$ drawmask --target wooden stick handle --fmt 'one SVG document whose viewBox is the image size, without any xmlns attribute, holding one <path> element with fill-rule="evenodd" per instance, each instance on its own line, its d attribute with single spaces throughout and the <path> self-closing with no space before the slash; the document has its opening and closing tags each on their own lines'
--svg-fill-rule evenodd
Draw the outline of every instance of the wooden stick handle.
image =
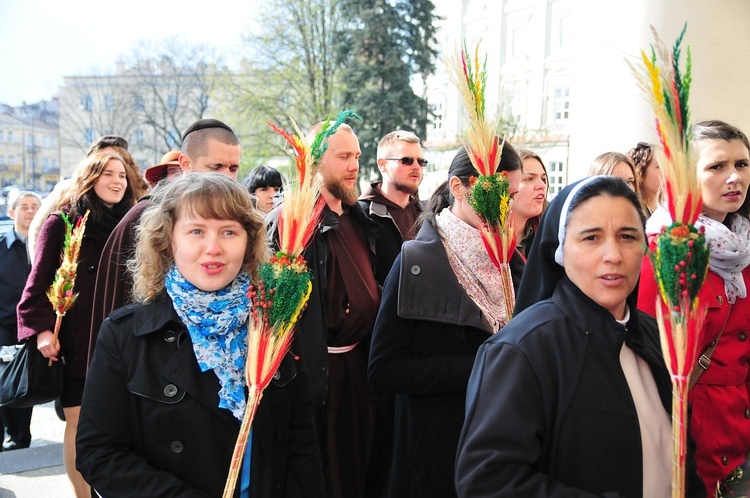
<svg viewBox="0 0 750 498">
<path fill-rule="evenodd" d="M 255 386 L 250 386 L 247 405 L 233 453 L 229 471 L 222 498 L 233 498 L 239 474 L 241 469 L 250 430 L 254 418 L 263 392 Z"/>
<path fill-rule="evenodd" d="M 61 324 L 63 316 L 59 314 L 57 314 L 54 330 L 53 339 L 53 347 L 58 341 L 58 336 L 61 326 Z M 51 358 L 48 363 L 48 367 L 51 367 L 53 362 Z"/>
<path fill-rule="evenodd" d="M 500 264 L 501 279 L 503 287 L 504 302 L 506 310 L 506 317 L 509 322 L 512 317 L 515 304 L 515 295 L 510 267 L 507 263 Z"/>
</svg>

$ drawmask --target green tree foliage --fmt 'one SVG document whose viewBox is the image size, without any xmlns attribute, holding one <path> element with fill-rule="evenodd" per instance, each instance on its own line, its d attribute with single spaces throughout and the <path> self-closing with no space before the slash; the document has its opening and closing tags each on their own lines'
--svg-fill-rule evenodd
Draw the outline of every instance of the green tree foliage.
<svg viewBox="0 0 750 498">
<path fill-rule="evenodd" d="M 246 50 L 239 75 L 230 75 L 226 86 L 229 105 L 242 124 L 243 141 L 248 144 L 257 165 L 269 157 L 281 155 L 281 142 L 265 123 L 270 121 L 288 130 L 291 125 L 288 117 L 292 116 L 303 130 L 323 119 L 338 112 L 336 82 L 337 63 L 334 51 L 335 41 L 342 28 L 339 0 L 268 0 L 260 7 L 258 25 L 244 40 Z"/>
<path fill-rule="evenodd" d="M 434 23 L 436 19 L 433 2 L 429 0 L 342 0 L 341 12 L 348 21 L 336 47 L 341 64 L 342 108 L 354 109 L 363 119 L 363 123 L 354 123 L 363 152 L 361 163 L 363 176 L 375 176 L 377 142 L 382 136 L 396 129 L 412 130 L 421 138 L 425 136 L 430 113 L 426 99 L 415 94 L 410 84 L 414 76 L 425 78 L 434 71 L 434 61 L 437 54 Z"/>
</svg>

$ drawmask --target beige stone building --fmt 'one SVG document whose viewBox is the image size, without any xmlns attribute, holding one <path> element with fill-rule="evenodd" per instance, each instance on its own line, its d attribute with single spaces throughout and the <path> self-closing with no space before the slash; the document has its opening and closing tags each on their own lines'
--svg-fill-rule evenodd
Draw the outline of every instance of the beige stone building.
<svg viewBox="0 0 750 498">
<path fill-rule="evenodd" d="M 115 135 L 125 138 L 129 143 L 129 151 L 138 165 L 143 169 L 158 162 L 165 153 L 180 146 L 182 130 L 195 120 L 205 116 L 210 110 L 209 95 L 214 87 L 213 68 L 200 66 L 191 70 L 180 69 L 166 59 L 158 62 L 144 60 L 134 67 L 126 67 L 124 63 L 119 63 L 115 74 L 102 76 L 77 76 L 65 77 L 60 92 L 60 141 L 61 173 L 63 177 L 70 176 L 93 141 L 103 135 Z"/>
<path fill-rule="evenodd" d="M 4 105 L 0 106 L 0 185 L 5 186 L 18 186 L 43 192 L 49 191 L 59 179 L 60 162 L 57 117 L 57 101 L 43 102 L 16 107 Z"/>
</svg>

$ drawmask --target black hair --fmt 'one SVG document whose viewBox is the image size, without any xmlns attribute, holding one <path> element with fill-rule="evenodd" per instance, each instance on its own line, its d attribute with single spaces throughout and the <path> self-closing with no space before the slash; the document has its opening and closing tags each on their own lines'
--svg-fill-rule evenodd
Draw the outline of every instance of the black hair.
<svg viewBox="0 0 750 498">
<path fill-rule="evenodd" d="M 267 166 L 258 166 L 252 170 L 245 179 L 243 183 L 250 193 L 254 195 L 256 188 L 267 187 L 276 187 L 282 189 L 283 187 L 283 177 L 279 171 L 274 168 Z"/>
<path fill-rule="evenodd" d="M 416 231 L 426 219 L 435 225 L 434 218 L 445 208 L 453 205 L 454 199 L 450 191 L 449 180 L 454 176 L 458 177 L 464 186 L 469 186 L 469 178 L 478 174 L 469 157 L 466 148 L 462 146 L 454 157 L 449 167 L 447 175 L 448 179 L 438 186 L 428 201 L 426 209 L 420 217 L 415 226 Z M 497 172 L 508 171 L 522 170 L 522 161 L 517 151 L 509 142 L 505 140 Z"/>
<path fill-rule="evenodd" d="M 580 204 L 592 198 L 600 195 L 604 195 L 615 198 L 622 197 L 629 201 L 634 207 L 638 213 L 642 225 L 645 229 L 646 218 L 641 206 L 637 193 L 630 188 L 621 178 L 606 175 L 595 179 L 583 186 L 579 190 L 571 201 L 564 222 L 567 227 L 571 215 Z"/>
</svg>

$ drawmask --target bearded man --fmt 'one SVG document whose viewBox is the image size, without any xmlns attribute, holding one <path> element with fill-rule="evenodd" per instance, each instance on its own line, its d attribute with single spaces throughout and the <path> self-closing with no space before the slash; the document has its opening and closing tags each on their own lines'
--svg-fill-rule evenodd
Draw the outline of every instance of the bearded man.
<svg viewBox="0 0 750 498">
<path fill-rule="evenodd" d="M 374 243 L 378 226 L 370 220 L 357 202 L 360 148 L 358 139 L 349 125 L 341 124 L 335 133 L 326 139 L 327 148 L 320 161 L 317 174 L 322 182 L 321 195 L 326 204 L 317 230 L 304 256 L 313 272 L 312 291 L 291 348 L 310 381 L 312 400 L 316 407 L 316 420 L 329 498 L 361 498 L 369 495 L 367 477 L 371 459 L 373 432 L 375 425 L 375 404 L 367 380 L 368 345 L 379 305 L 380 291 L 374 276 Z M 268 214 L 270 244 L 278 248 L 276 224 L 280 207 Z M 309 143 L 322 128 L 323 123 L 317 123 L 308 134 Z"/>
<path fill-rule="evenodd" d="M 359 203 L 370 218 L 382 227 L 381 232 L 376 242 L 377 263 L 375 273 L 378 283 L 382 286 L 404 241 L 413 239 L 416 233 L 413 227 L 422 210 L 418 194 L 418 189 L 423 177 L 424 168 L 428 162 L 424 158 L 420 140 L 413 132 L 398 130 L 388 133 L 379 141 L 377 151 L 377 164 L 382 176 L 382 181 L 373 182 L 360 198 Z"/>
</svg>

